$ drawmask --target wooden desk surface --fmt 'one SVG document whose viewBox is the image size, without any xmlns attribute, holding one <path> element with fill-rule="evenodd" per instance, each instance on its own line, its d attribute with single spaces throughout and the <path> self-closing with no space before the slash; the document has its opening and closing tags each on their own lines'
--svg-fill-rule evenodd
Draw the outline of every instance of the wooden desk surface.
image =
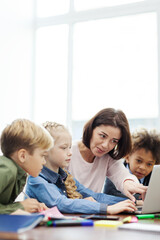
<svg viewBox="0 0 160 240">
<path fill-rule="evenodd" d="M 147 240 L 160 239 L 160 233 L 150 232 L 141 231 L 121 230 L 113 228 L 103 227 L 51 227 L 39 226 L 34 229 L 25 232 L 20 234 L 4 233 L 0 233 L 0 239 L 10 239 L 29 240 L 33 239 L 40 240 L 48 240 L 52 239 L 57 240 L 118 240 Z M 145 223 L 157 224 L 160 225 L 160 219 L 156 220 L 138 220 Z M 130 215 L 119 215 L 120 219 L 121 220 Z"/>
</svg>

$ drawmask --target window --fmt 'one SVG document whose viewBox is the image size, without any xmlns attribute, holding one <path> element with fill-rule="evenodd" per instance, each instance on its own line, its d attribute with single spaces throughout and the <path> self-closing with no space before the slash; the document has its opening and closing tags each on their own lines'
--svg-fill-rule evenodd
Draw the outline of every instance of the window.
<svg viewBox="0 0 160 240">
<path fill-rule="evenodd" d="M 58 4 L 56 14 L 52 10 L 47 17 L 47 22 L 43 16 L 37 19 L 36 52 L 36 79 L 35 88 L 36 92 L 35 103 L 35 116 L 36 120 L 41 119 L 58 121 L 65 124 L 72 129 L 72 133 L 73 139 L 80 138 L 82 134 L 82 129 L 85 122 L 102 108 L 111 107 L 122 109 L 125 113 L 129 121 L 132 130 L 141 126 L 149 128 L 160 128 L 159 110 L 158 73 L 158 38 L 159 14 L 158 10 L 160 5 L 156 0 L 151 1 L 149 0 L 138 1 L 134 0 L 118 1 L 71 0 L 60 13 Z M 48 16 L 52 14 L 50 18 Z"/>
<path fill-rule="evenodd" d="M 68 25 L 60 25 L 58 26 L 53 26 L 49 27 L 41 28 L 37 30 L 36 41 L 36 70 L 35 93 L 35 118 L 36 122 L 51 121 L 56 121 L 65 124 L 66 122 L 66 114 L 67 110 L 66 106 L 67 102 L 67 72 L 68 42 Z"/>
<path fill-rule="evenodd" d="M 128 4 L 140 2 L 145 1 L 143 0 L 75 0 L 75 9 L 79 11 L 80 10 L 95 9 L 95 8 L 106 7 L 118 6 L 124 4 Z"/>
<path fill-rule="evenodd" d="M 37 12 L 37 17 L 48 17 L 67 13 L 69 9 L 69 0 L 38 0 L 37 3 L 36 14 Z"/>
<path fill-rule="evenodd" d="M 113 107 L 123 109 L 130 118 L 143 118 L 158 117 L 158 94 L 157 90 L 158 86 L 157 75 L 157 36 L 156 13 L 147 13 L 128 17 L 128 16 L 116 18 L 99 20 L 87 22 L 79 23 L 75 25 L 74 38 L 74 62 L 73 93 L 73 120 L 87 120 L 96 112 L 103 108 L 113 106 Z"/>
</svg>

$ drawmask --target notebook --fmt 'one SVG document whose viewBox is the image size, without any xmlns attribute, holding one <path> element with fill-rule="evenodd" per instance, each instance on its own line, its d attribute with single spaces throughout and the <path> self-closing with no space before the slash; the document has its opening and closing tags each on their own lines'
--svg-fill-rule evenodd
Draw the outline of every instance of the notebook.
<svg viewBox="0 0 160 240">
<path fill-rule="evenodd" d="M 38 225 L 43 219 L 44 217 L 44 215 L 37 214 L 25 215 L 14 215 L 0 214 L 0 232 L 9 232 L 20 233 L 31 229 Z"/>
<path fill-rule="evenodd" d="M 160 186 L 159 188 L 160 180 L 160 165 L 155 165 L 153 169 L 149 184 L 148 188 L 144 201 L 143 206 L 139 207 L 138 205 L 137 207 L 138 211 L 135 211 L 134 214 L 141 214 L 156 213 L 160 213 Z"/>
<path fill-rule="evenodd" d="M 118 226 L 118 229 L 123 230 L 130 230 L 143 231 L 148 232 L 146 231 L 152 232 L 156 232 L 160 233 L 160 228 L 158 224 L 157 225 L 153 224 L 145 223 L 147 224 L 143 223 L 128 223 L 130 224 L 125 224 Z"/>
</svg>

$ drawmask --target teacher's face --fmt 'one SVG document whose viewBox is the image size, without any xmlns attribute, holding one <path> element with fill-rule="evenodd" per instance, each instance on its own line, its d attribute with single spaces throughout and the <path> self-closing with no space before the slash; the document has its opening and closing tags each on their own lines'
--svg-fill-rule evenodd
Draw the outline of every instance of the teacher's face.
<svg viewBox="0 0 160 240">
<path fill-rule="evenodd" d="M 119 128 L 110 126 L 108 125 L 101 125 L 97 127 L 93 130 L 93 132 L 92 137 L 90 141 L 90 149 L 95 156 L 100 157 L 109 152 L 117 145 L 119 140 L 120 140 L 121 136 L 121 131 Z"/>
</svg>

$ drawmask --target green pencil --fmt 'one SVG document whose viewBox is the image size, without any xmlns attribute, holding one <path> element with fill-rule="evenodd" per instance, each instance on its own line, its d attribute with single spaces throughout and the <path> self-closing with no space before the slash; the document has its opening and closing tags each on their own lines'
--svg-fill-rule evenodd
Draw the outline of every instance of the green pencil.
<svg viewBox="0 0 160 240">
<path fill-rule="evenodd" d="M 145 214 L 143 215 L 137 215 L 135 216 L 139 219 L 151 219 L 160 218 L 160 214 Z"/>
</svg>

